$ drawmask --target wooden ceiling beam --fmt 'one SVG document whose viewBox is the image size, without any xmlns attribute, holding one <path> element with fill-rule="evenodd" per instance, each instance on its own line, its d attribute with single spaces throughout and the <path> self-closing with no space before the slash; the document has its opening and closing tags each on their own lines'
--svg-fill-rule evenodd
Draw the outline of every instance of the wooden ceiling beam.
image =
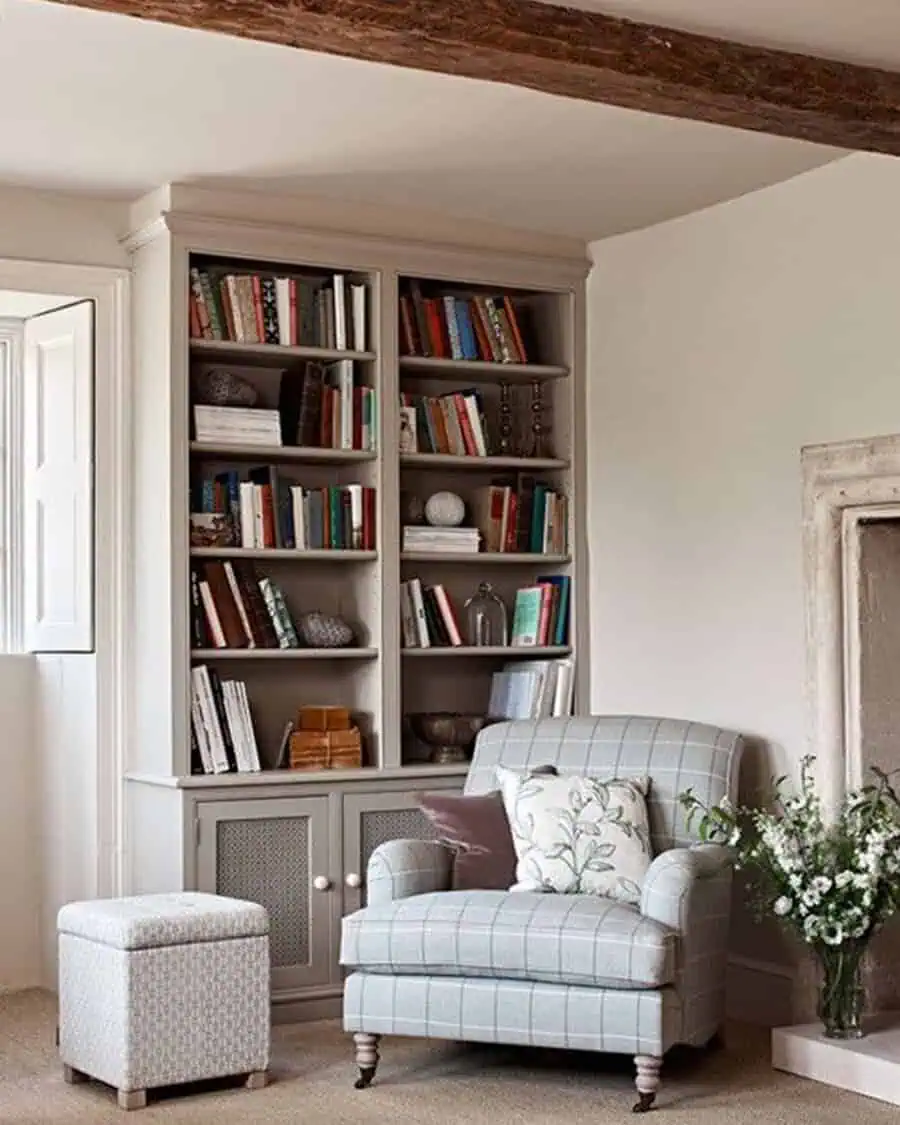
<svg viewBox="0 0 900 1125">
<path fill-rule="evenodd" d="M 783 51 L 760 48 L 529 0 L 56 0 L 68 4 L 357 59 L 514 85 L 572 98 L 735 127 L 846 148 L 900 154 L 900 74 Z"/>
</svg>

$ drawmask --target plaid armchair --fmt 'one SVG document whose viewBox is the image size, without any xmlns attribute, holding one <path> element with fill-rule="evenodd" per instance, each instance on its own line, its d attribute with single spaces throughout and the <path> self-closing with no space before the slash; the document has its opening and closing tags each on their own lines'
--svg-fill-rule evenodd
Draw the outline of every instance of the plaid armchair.
<svg viewBox="0 0 900 1125">
<path fill-rule="evenodd" d="M 350 970 L 344 993 L 344 1027 L 355 1035 L 360 1089 L 370 1083 L 377 1067 L 379 1036 L 389 1034 L 580 1049 L 633 1054 L 637 1070 L 638 1112 L 649 1109 L 655 1099 L 663 1056 L 673 1044 L 704 1045 L 713 1038 L 723 1022 L 731 869 L 727 849 L 700 843 L 688 827 L 677 797 L 689 787 L 709 803 L 735 796 L 743 741 L 738 734 L 687 721 L 629 716 L 602 716 L 504 723 L 486 728 L 479 736 L 464 791 L 475 795 L 497 788 L 493 773 L 498 765 L 519 769 L 554 763 L 559 771 L 605 777 L 650 776 L 648 807 L 654 859 L 645 877 L 639 908 L 595 896 L 449 890 L 452 856 L 439 842 L 400 840 L 381 845 L 372 855 L 367 872 L 368 906 L 344 919 L 340 961 Z"/>
</svg>

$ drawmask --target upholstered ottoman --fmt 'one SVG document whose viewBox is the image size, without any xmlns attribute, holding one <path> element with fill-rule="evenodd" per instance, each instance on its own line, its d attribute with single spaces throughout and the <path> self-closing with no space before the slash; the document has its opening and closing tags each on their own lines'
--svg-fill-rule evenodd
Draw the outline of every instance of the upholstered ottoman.
<svg viewBox="0 0 900 1125">
<path fill-rule="evenodd" d="M 270 1042 L 268 915 L 258 904 L 199 893 L 177 893 L 72 903 L 59 911 L 59 1043 L 66 1081 L 75 1082 L 91 1076 L 117 1089 L 119 1105 L 128 1110 L 145 1106 L 147 1089 L 245 1073 L 251 1089 L 265 1084 Z"/>
</svg>

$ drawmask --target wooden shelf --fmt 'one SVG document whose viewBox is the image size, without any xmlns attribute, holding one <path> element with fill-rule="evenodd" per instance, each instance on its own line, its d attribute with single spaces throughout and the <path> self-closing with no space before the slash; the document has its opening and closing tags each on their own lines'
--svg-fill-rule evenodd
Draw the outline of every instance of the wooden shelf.
<svg viewBox="0 0 900 1125">
<path fill-rule="evenodd" d="M 570 373 L 568 367 L 560 365 L 528 364 L 505 364 L 493 362 L 402 356 L 398 360 L 400 375 L 413 374 L 428 378 L 455 381 L 461 378 L 476 382 L 525 382 L 554 380 L 567 377 Z"/>
<path fill-rule="evenodd" d="M 377 357 L 375 353 L 304 346 L 285 347 L 280 345 L 211 340 L 190 339 L 190 352 L 194 356 L 216 360 L 246 361 L 255 364 L 277 367 L 286 367 L 303 360 L 335 361 L 339 360 L 374 361 Z"/>
<path fill-rule="evenodd" d="M 245 649 L 214 648 L 210 649 L 192 649 L 191 660 L 227 660 L 236 661 L 285 660 L 369 660 L 378 658 L 378 649 L 369 647 L 346 648 L 308 648 L 274 649 L 267 648 Z"/>
<path fill-rule="evenodd" d="M 170 789 L 195 788 L 219 788 L 262 787 L 288 785 L 308 785 L 315 782 L 333 785 L 344 782 L 367 781 L 378 779 L 393 781 L 435 777 L 464 777 L 468 772 L 470 763 L 436 764 L 425 762 L 417 762 L 391 768 L 363 767 L 356 769 L 334 769 L 311 771 L 283 769 L 268 769 L 255 773 L 229 773 L 213 775 L 160 775 L 137 772 L 128 772 L 126 779 L 135 783 Z"/>
<path fill-rule="evenodd" d="M 401 553 L 401 561 L 423 563 L 431 562 L 452 563 L 471 565 L 520 565 L 524 564 L 541 565 L 554 565 L 565 564 L 571 561 L 569 555 L 554 555 L 530 553 L 481 552 L 477 553 L 405 551 Z"/>
<path fill-rule="evenodd" d="M 428 648 L 403 648 L 401 652 L 403 657 L 466 657 L 470 658 L 493 657 L 500 657 L 511 659 L 553 658 L 571 655 L 571 648 L 566 646 L 523 647 L 519 646 L 433 646 Z"/>
<path fill-rule="evenodd" d="M 243 444 L 211 443 L 192 441 L 190 445 L 190 452 L 210 459 L 219 458 L 273 462 L 300 462 L 349 463 L 370 462 L 377 459 L 377 453 L 373 451 L 347 450 L 313 447 L 261 445 L 257 446 Z"/>
<path fill-rule="evenodd" d="M 261 549 L 210 547 L 190 549 L 190 556 L 196 558 L 224 558 L 253 559 L 273 561 L 319 562 L 353 563 L 375 561 L 379 555 L 374 551 L 335 549 L 327 550 Z"/>
<path fill-rule="evenodd" d="M 428 453 L 400 454 L 400 463 L 402 467 L 413 467 L 423 469 L 447 469 L 471 471 L 492 471 L 504 469 L 528 471 L 545 470 L 565 470 L 570 466 L 568 461 L 556 458 L 536 458 L 512 456 L 487 456 L 483 457 Z"/>
</svg>

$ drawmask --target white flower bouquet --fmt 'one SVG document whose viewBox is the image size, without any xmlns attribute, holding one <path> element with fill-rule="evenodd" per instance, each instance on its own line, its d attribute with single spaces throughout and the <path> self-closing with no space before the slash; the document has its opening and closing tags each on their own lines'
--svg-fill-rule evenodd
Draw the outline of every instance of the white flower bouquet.
<svg viewBox="0 0 900 1125">
<path fill-rule="evenodd" d="M 690 790 L 680 797 L 691 818 L 699 817 L 698 831 L 703 840 L 727 844 L 735 853 L 735 866 L 753 872 L 756 902 L 765 913 L 774 913 L 814 950 L 821 964 L 823 981 L 819 1009 L 828 1037 L 853 1038 L 860 1036 L 862 1003 L 861 968 L 866 946 L 880 926 L 900 908 L 900 800 L 886 773 L 874 768 L 874 782 L 848 793 L 833 820 L 827 820 L 812 777 L 813 757 L 802 761 L 800 792 L 791 796 L 785 793 L 786 777 L 775 781 L 771 810 L 733 806 L 726 800 L 715 806 L 705 806 Z"/>
</svg>

